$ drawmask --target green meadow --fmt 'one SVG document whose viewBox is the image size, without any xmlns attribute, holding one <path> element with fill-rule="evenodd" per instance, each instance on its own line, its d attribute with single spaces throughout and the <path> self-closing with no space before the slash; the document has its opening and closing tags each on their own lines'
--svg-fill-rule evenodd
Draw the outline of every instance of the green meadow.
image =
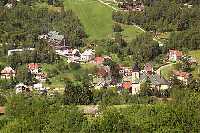
<svg viewBox="0 0 200 133">
<path fill-rule="evenodd" d="M 85 30 L 89 37 L 89 39 L 93 40 L 97 39 L 97 40 L 101 39 L 110 38 L 113 36 L 112 28 L 113 24 L 112 17 L 112 9 L 102 4 L 96 0 L 64 0 L 64 3 L 65 9 L 71 9 L 79 18 L 85 29 Z M 140 30 L 133 26 L 129 26 L 123 25 L 122 26 L 124 30 L 123 33 L 122 33 L 126 40 L 129 41 L 136 37 L 136 36 L 142 32 Z"/>
</svg>

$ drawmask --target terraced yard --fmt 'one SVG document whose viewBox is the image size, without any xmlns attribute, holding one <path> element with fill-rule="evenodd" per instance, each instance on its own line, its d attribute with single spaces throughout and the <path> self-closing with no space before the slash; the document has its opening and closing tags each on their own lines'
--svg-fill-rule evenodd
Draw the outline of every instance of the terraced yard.
<svg viewBox="0 0 200 133">
<path fill-rule="evenodd" d="M 112 17 L 112 8 L 109 7 L 103 4 L 96 0 L 64 0 L 64 3 L 65 9 L 71 9 L 80 19 L 80 20 L 84 27 L 86 32 L 89 36 L 89 39 L 93 40 L 98 39 L 111 38 L 112 36 L 112 28 L 113 24 Z M 132 40 L 134 38 L 139 34 L 143 32 L 137 28 L 133 26 L 129 26 L 123 25 L 122 27 L 124 28 L 124 32 L 122 33 L 128 41 Z"/>
</svg>

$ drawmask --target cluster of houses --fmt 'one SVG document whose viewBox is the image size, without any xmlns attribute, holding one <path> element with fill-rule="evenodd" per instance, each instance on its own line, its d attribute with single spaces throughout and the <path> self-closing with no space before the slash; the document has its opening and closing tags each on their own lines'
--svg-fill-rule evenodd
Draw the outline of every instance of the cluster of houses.
<svg viewBox="0 0 200 133">
<path fill-rule="evenodd" d="M 41 72 L 40 65 L 36 63 L 31 63 L 27 65 L 28 70 L 30 71 L 33 76 L 34 74 L 34 76 L 37 80 L 41 82 L 45 82 L 47 77 L 47 74 L 43 73 L 45 72 Z M 16 74 L 16 71 L 12 68 L 9 66 L 7 67 L 6 67 L 2 70 L 1 71 L 1 79 L 10 79 L 15 78 Z"/>
<path fill-rule="evenodd" d="M 130 93 L 134 95 L 139 93 L 141 89 L 141 85 L 146 82 L 148 81 L 150 83 L 151 89 L 158 91 L 164 90 L 168 90 L 166 89 L 170 88 L 170 81 L 166 79 L 162 76 L 160 71 L 159 69 L 155 71 L 153 68 L 153 65 L 150 63 L 146 63 L 143 68 L 142 70 L 137 63 L 132 66 L 134 67 L 129 67 L 119 66 L 120 68 L 119 73 L 122 77 L 122 82 L 117 84 L 118 91 L 120 92 L 125 89 L 129 91 Z M 102 78 L 104 82 L 101 82 L 101 85 L 103 85 L 112 83 L 110 81 L 112 80 L 110 74 L 111 76 L 110 68 L 106 66 L 102 66 L 101 68 L 100 66 L 97 72 L 97 76 Z M 168 54 L 167 55 L 168 61 L 172 63 L 180 62 L 182 59 L 186 58 L 182 51 L 174 50 L 169 50 Z M 192 76 L 191 73 L 186 72 L 182 71 L 176 71 L 178 70 L 172 72 L 174 73 L 171 75 L 175 77 L 179 80 L 186 84 L 188 83 L 188 81 L 191 77 Z M 187 62 L 193 64 L 198 62 L 194 59 L 195 58 L 190 57 L 187 57 Z"/>
<path fill-rule="evenodd" d="M 151 87 L 153 89 L 155 89 L 159 91 L 161 90 L 165 90 L 169 88 L 170 87 L 170 83 L 163 77 L 160 74 L 153 70 L 153 66 L 149 63 L 145 64 L 144 69 L 141 70 L 141 69 L 137 63 L 135 64 L 134 64 L 132 68 L 130 67 L 121 67 L 120 71 L 119 72 L 122 76 L 122 83 L 118 84 L 118 87 L 119 91 L 124 90 L 122 89 L 127 89 L 130 93 L 134 95 L 135 94 L 139 93 L 141 89 L 141 84 L 145 83 L 147 80 L 150 81 Z"/>
<path fill-rule="evenodd" d="M 65 37 L 58 32 L 56 31 L 51 31 L 46 34 L 39 35 L 38 37 L 39 39 L 43 39 L 47 41 L 50 46 L 53 47 L 56 53 L 57 54 L 64 57 L 68 58 L 68 62 L 74 62 L 76 63 L 85 62 L 85 63 L 90 61 L 94 59 L 95 57 L 95 51 L 91 49 L 87 49 L 81 53 L 78 49 L 72 48 L 68 45 Z"/>
<path fill-rule="evenodd" d="M 30 71 L 32 75 L 34 75 L 35 78 L 40 82 L 45 82 L 47 78 L 47 74 L 41 71 L 41 66 L 39 64 L 35 63 L 31 63 L 27 65 L 28 70 Z"/>
<path fill-rule="evenodd" d="M 83 62 L 84 63 L 89 62 L 95 59 L 95 51 L 91 49 L 87 49 L 82 53 L 77 49 L 67 48 L 69 49 L 60 50 L 56 50 L 56 54 L 57 54 L 61 56 L 66 57 L 68 59 L 68 63 L 72 62 L 79 63 Z"/>
<path fill-rule="evenodd" d="M 16 88 L 16 93 L 33 91 L 32 90 L 32 88 L 39 89 L 39 90 L 43 90 L 45 89 L 41 86 L 43 82 L 45 82 L 47 78 L 47 74 L 41 71 L 41 66 L 39 64 L 35 63 L 31 63 L 27 65 L 27 67 L 29 71 L 35 78 L 36 79 L 39 81 L 39 84 L 37 84 L 37 88 L 35 85 L 34 87 L 32 86 L 28 86 L 23 83 L 21 83 L 17 84 L 15 88 Z M 6 67 L 2 70 L 1 71 L 1 79 L 9 80 L 10 79 L 15 78 L 16 74 L 16 70 L 15 70 L 9 66 L 10 67 Z M 39 88 L 38 86 L 40 84 L 41 84 Z"/>
<path fill-rule="evenodd" d="M 132 3 L 131 1 L 127 2 L 120 2 L 118 3 L 118 7 L 124 10 L 125 11 L 140 11 L 138 12 L 144 11 L 144 4 L 140 1 L 136 0 L 132 0 Z"/>
<path fill-rule="evenodd" d="M 169 50 L 168 55 L 167 53 L 168 59 L 169 61 L 173 63 L 180 62 L 183 60 L 187 60 L 187 63 L 191 65 L 196 64 L 197 64 L 197 63 L 196 59 L 195 59 L 191 57 L 189 57 L 183 54 L 183 52 L 178 50 Z M 188 81 L 192 76 L 192 74 L 184 71 L 180 71 L 174 70 L 173 72 L 173 76 L 177 78 L 179 80 L 186 84 L 188 83 Z"/>
<path fill-rule="evenodd" d="M 59 55 L 67 58 L 69 63 L 71 62 L 78 63 L 84 62 L 85 63 L 92 63 L 97 66 L 96 77 L 96 82 L 92 82 L 95 84 L 95 88 L 101 88 L 107 85 L 110 85 L 112 81 L 111 70 L 109 66 L 104 66 L 103 64 L 106 59 L 111 60 L 111 57 L 107 56 L 97 57 L 95 55 L 95 51 L 91 49 L 87 49 L 81 53 L 78 49 L 74 49 L 69 47 L 66 43 L 64 35 L 60 35 L 59 32 L 54 31 L 50 31 L 49 33 L 41 35 L 37 38 L 44 39 L 54 48 L 55 52 Z M 139 93 L 141 89 L 141 85 L 146 82 L 149 81 L 152 89 L 155 89 L 159 91 L 168 89 L 170 86 L 170 82 L 163 77 L 158 70 L 154 71 L 152 64 L 148 63 L 141 69 L 137 63 L 132 67 L 128 67 L 120 66 L 119 73 L 122 77 L 122 82 L 117 84 L 117 89 L 118 87 L 119 92 L 125 89 L 129 91 L 132 95 Z M 47 78 L 47 74 L 43 73 L 39 64 L 31 63 L 26 66 L 31 73 L 40 83 L 32 86 L 28 86 L 21 83 L 16 86 L 16 93 L 27 92 L 34 90 L 38 90 L 43 93 L 48 91 L 42 86 L 42 82 L 45 82 Z M 185 57 L 182 51 L 174 50 L 169 50 L 167 57 L 168 62 L 176 63 L 187 57 Z M 10 79 L 15 77 L 16 71 L 9 67 L 5 67 L 1 72 L 1 79 Z M 186 72 L 180 71 L 173 71 L 173 76 L 182 81 L 186 83 L 191 76 L 191 74 Z M 24 50 L 22 49 L 8 51 L 8 54 L 11 55 L 15 52 L 20 52 Z M 189 63 L 196 63 L 196 60 L 192 58 L 187 58 Z M 34 50 L 32 49 L 26 49 L 29 50 Z"/>
<path fill-rule="evenodd" d="M 27 85 L 23 83 L 19 83 L 15 86 L 15 90 L 16 94 L 27 93 L 25 94 L 29 93 L 33 92 L 33 91 L 37 93 L 38 94 L 44 95 L 42 94 L 47 95 L 49 88 L 44 87 L 42 84 L 43 83 L 39 83 L 31 85 Z"/>
<path fill-rule="evenodd" d="M 69 47 L 67 44 L 67 42 L 65 36 L 56 31 L 49 31 L 48 33 L 44 33 L 44 34 L 38 36 L 38 39 L 42 39 L 47 41 L 50 46 L 51 46 L 56 50 L 60 50 L 65 49 Z"/>
</svg>

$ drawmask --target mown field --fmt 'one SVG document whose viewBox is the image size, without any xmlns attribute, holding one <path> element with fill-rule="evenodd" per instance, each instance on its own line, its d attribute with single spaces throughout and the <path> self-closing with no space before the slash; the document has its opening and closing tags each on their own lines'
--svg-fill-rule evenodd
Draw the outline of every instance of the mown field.
<svg viewBox="0 0 200 133">
<path fill-rule="evenodd" d="M 93 40 L 98 39 L 111 38 L 112 36 L 112 28 L 113 24 L 112 17 L 112 9 L 102 4 L 96 0 L 64 0 L 64 3 L 65 9 L 71 9 L 80 19 L 80 20 L 84 27 L 86 32 L 89 36 L 89 39 Z M 131 26 L 127 26 L 123 25 L 124 30 L 122 34 L 123 34 L 128 41 L 132 40 L 134 38 L 139 34 L 141 33 L 141 31 L 135 27 Z"/>
</svg>

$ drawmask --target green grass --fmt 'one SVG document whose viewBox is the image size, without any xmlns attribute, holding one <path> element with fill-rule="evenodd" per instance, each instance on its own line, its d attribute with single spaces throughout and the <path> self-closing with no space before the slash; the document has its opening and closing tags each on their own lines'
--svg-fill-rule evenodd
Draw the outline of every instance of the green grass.
<svg viewBox="0 0 200 133">
<path fill-rule="evenodd" d="M 190 51 L 189 54 L 190 55 L 198 61 L 199 64 L 200 62 L 200 50 L 193 50 L 195 51 Z"/>
<path fill-rule="evenodd" d="M 198 66 L 195 66 L 193 71 L 192 72 L 194 78 L 199 78 L 200 74 L 200 50 L 196 50 L 194 51 L 190 51 L 188 54 L 197 60 L 198 64 Z"/>
<path fill-rule="evenodd" d="M 122 27 L 124 30 L 122 33 L 122 34 L 127 41 L 129 42 L 136 38 L 137 36 L 138 35 L 144 32 L 140 30 L 133 26 L 129 25 L 122 25 Z"/>
<path fill-rule="evenodd" d="M 65 79 L 69 79 L 69 80 L 73 81 L 77 80 L 77 76 L 81 76 L 86 73 L 94 73 L 95 67 L 93 64 L 89 64 L 89 63 L 87 64 L 81 64 L 81 68 L 75 70 L 70 68 L 64 71 L 60 72 L 58 73 L 60 74 L 53 76 L 55 77 L 50 78 L 50 80 L 52 84 L 48 85 L 50 84 L 45 84 L 45 86 L 47 86 L 51 88 L 64 88 Z M 57 69 L 56 66 L 57 65 L 47 64 L 42 64 L 42 69 L 43 71 L 48 73 L 48 71 L 53 69 Z"/>
<path fill-rule="evenodd" d="M 112 17 L 112 9 L 102 4 L 96 0 L 64 0 L 64 3 L 65 9 L 71 9 L 79 18 L 84 27 L 86 32 L 89 36 L 89 39 L 93 40 L 97 39 L 98 40 L 100 39 L 111 38 L 113 34 L 112 29 L 113 24 Z M 134 26 L 127 26 L 123 25 L 122 27 L 124 28 L 124 32 L 122 33 L 128 41 L 129 41 L 136 37 L 136 35 L 142 32 Z"/>
<path fill-rule="evenodd" d="M 165 68 L 161 70 L 161 74 L 164 78 L 169 79 L 171 75 L 173 70 L 175 70 L 175 64 L 172 65 L 168 67 L 165 67 Z"/>
<path fill-rule="evenodd" d="M 65 9 L 72 9 L 79 18 L 81 22 L 84 26 L 86 32 L 89 36 L 89 38 L 94 39 L 101 39 L 107 37 L 112 31 L 112 9 L 102 5 L 97 1 L 95 0 L 65 0 L 64 3 Z"/>
</svg>

